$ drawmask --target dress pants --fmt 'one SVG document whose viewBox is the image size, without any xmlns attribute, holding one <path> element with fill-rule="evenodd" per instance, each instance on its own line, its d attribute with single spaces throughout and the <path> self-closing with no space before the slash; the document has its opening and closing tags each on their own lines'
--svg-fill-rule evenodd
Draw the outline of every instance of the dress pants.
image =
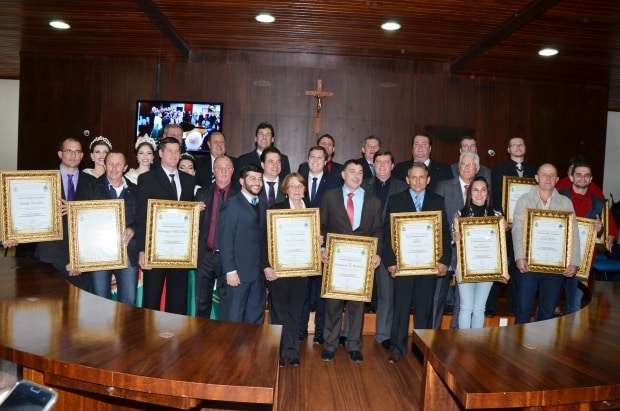
<svg viewBox="0 0 620 411">
<path fill-rule="evenodd" d="M 375 271 L 375 281 L 377 288 L 376 328 L 376 339 L 378 342 L 382 342 L 391 338 L 391 331 L 394 312 L 394 280 L 389 273 L 383 264 L 380 264 Z"/>
<path fill-rule="evenodd" d="M 234 322 L 242 322 L 256 324 L 263 324 L 266 293 L 265 283 L 262 273 L 256 280 L 247 282 L 243 281 L 236 287 L 229 286 L 224 279 L 222 283 L 222 287 L 219 288 L 221 300 L 221 319 L 225 321 Z"/>
<path fill-rule="evenodd" d="M 311 309 L 314 307 L 315 311 L 314 324 L 315 322 L 315 336 L 322 336 L 325 323 L 324 321 L 325 313 L 325 300 L 320 297 L 321 293 L 322 280 L 322 276 L 313 276 L 308 278 L 308 284 L 303 309 L 300 332 L 300 337 L 306 336 L 309 319 Z"/>
<path fill-rule="evenodd" d="M 581 301 L 583 296 L 583 292 L 579 287 L 579 281 L 576 277 L 566 278 L 565 276 L 563 285 L 565 294 L 565 306 L 564 310 L 565 314 L 573 313 L 581 309 Z"/>
<path fill-rule="evenodd" d="M 188 270 L 183 269 L 152 269 L 143 271 L 143 307 L 159 311 L 164 282 L 166 283 L 166 300 L 165 311 L 168 312 L 186 315 L 187 311 Z"/>
<path fill-rule="evenodd" d="M 338 345 L 341 327 L 343 310 L 346 305 L 345 317 L 348 333 L 345 347 L 347 351 L 361 351 L 361 336 L 363 324 L 364 308 L 364 302 L 326 299 L 325 306 L 325 325 L 323 333 L 324 341 L 323 348 L 328 351 L 334 352 Z"/>
<path fill-rule="evenodd" d="M 201 317 L 210 318 L 212 307 L 213 292 L 216 281 L 220 284 L 223 279 L 222 274 L 221 262 L 219 254 L 213 251 L 207 251 L 200 261 L 196 273 L 196 315 Z"/>
<path fill-rule="evenodd" d="M 400 354 L 403 357 L 407 352 L 407 347 L 410 307 L 413 306 L 414 314 L 414 328 L 419 329 L 431 329 L 433 324 L 433 299 L 438 279 L 436 275 L 425 275 L 421 276 L 397 276 L 394 280 L 394 313 L 391 332 L 391 352 Z"/>
<path fill-rule="evenodd" d="M 280 358 L 292 360 L 299 359 L 299 348 L 300 342 L 298 337 L 302 326 L 301 322 L 308 281 L 308 277 L 292 277 L 290 278 L 280 278 L 270 283 L 271 287 L 271 296 L 270 317 L 271 323 L 283 326 L 280 350 Z"/>
<path fill-rule="evenodd" d="M 446 275 L 442 277 L 438 277 L 436 283 L 433 300 L 433 309 L 432 328 L 437 329 L 441 328 L 442 319 L 444 312 L 447 298 L 450 287 L 451 280 L 454 274 L 454 271 L 448 271 Z M 455 312 L 454 310 L 458 310 L 458 301 L 454 307 L 453 313 L 456 317 L 459 311 Z"/>
<path fill-rule="evenodd" d="M 564 279 L 563 275 L 550 274 L 546 274 L 535 272 L 528 272 L 520 274 L 519 285 L 519 295 L 520 297 L 518 313 L 516 317 L 516 322 L 520 324 L 529 322 L 532 309 L 536 295 L 538 295 L 538 306 L 536 312 L 536 321 L 539 321 L 553 318 L 555 309 L 558 304 Z"/>
<path fill-rule="evenodd" d="M 138 276 L 136 267 L 129 265 L 127 268 L 115 270 L 101 271 L 92 272 L 92 278 L 94 293 L 102 297 L 110 299 L 111 297 L 111 278 L 113 274 L 116 280 L 118 301 L 128 304 L 135 304 Z"/>
</svg>

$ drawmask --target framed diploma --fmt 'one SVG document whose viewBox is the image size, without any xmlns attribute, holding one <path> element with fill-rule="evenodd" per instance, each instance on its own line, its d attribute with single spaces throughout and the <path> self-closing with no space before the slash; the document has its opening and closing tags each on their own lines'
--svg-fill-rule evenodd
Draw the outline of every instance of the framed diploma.
<svg viewBox="0 0 620 411">
<path fill-rule="evenodd" d="M 456 223 L 461 239 L 456 243 L 457 253 L 457 264 L 461 282 L 500 281 L 508 276 L 507 251 L 506 245 L 505 220 L 499 216 L 489 216 L 487 217 L 462 217 L 457 219 Z"/>
<path fill-rule="evenodd" d="M 536 209 L 527 209 L 527 216 L 526 235 L 525 237 L 527 262 L 531 271 L 553 274 L 562 274 L 566 269 L 569 263 L 571 255 L 573 232 L 573 228 L 572 212 Z"/>
<path fill-rule="evenodd" d="M 198 231 L 199 219 L 199 202 L 176 201 L 155 199 L 149 199 L 147 206 L 147 219 L 145 245 L 145 267 L 150 268 L 197 268 Z"/>
<path fill-rule="evenodd" d="M 277 272 L 279 277 L 312 276 L 321 275 L 320 246 L 320 217 L 318 208 L 309 208 L 307 209 L 295 209 L 267 210 L 267 231 L 268 257 L 272 268 Z"/>
<path fill-rule="evenodd" d="M 576 275 L 580 279 L 586 281 L 588 280 L 594 255 L 596 239 L 597 235 L 595 226 L 596 220 L 579 217 L 577 217 L 577 227 L 579 234 L 581 263 Z"/>
<path fill-rule="evenodd" d="M 79 201 L 69 201 L 68 216 L 69 250 L 69 262 L 72 269 L 83 272 L 119 269 L 128 267 L 127 248 L 123 242 L 123 234 L 125 227 L 124 199 L 115 200 Z"/>
<path fill-rule="evenodd" d="M 532 187 L 537 184 L 534 178 L 521 177 L 507 176 L 503 176 L 502 187 L 502 205 L 508 224 L 512 224 L 515 205 L 519 198 L 525 193 L 530 191 Z"/>
<path fill-rule="evenodd" d="M 2 209 L 0 217 L 1 238 L 6 241 L 15 240 L 21 243 L 37 242 L 59 240 L 63 238 L 62 216 L 58 204 L 61 197 L 61 185 L 60 174 L 58 170 L 37 170 L 35 171 L 4 171 L 0 173 L 0 190 Z"/>
<path fill-rule="evenodd" d="M 426 211 L 422 212 L 394 213 L 390 215 L 392 246 L 395 252 L 397 264 L 396 276 L 419 275 L 438 274 L 436 266 L 443 253 L 442 224 L 442 211 Z"/>
<path fill-rule="evenodd" d="M 370 302 L 372 297 L 374 274 L 374 267 L 371 259 L 377 254 L 378 238 L 328 233 L 326 244 L 328 256 L 328 261 L 324 268 L 321 298 Z"/>
<path fill-rule="evenodd" d="M 596 235 L 595 243 L 596 247 L 605 252 L 607 244 L 607 240 L 609 236 L 609 200 L 605 199 L 602 212 L 599 217 L 602 223 L 603 228 L 601 232 Z"/>
</svg>

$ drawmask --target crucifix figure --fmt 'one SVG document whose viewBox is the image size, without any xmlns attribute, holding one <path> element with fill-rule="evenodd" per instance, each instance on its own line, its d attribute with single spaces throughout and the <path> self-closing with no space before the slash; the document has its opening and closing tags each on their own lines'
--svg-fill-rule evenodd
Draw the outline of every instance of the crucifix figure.
<svg viewBox="0 0 620 411">
<path fill-rule="evenodd" d="M 316 90 L 306 90 L 305 93 L 306 96 L 313 96 L 316 100 L 316 105 L 314 119 L 314 134 L 318 137 L 320 130 L 320 118 L 322 107 L 322 98 L 333 96 L 334 94 L 333 92 L 323 91 L 322 86 L 322 79 L 317 80 L 317 85 Z"/>
</svg>

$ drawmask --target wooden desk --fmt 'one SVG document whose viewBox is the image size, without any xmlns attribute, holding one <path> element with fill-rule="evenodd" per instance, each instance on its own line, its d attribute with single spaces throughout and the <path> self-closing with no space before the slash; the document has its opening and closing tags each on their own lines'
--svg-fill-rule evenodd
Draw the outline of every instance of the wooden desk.
<svg viewBox="0 0 620 411">
<path fill-rule="evenodd" d="M 422 399 L 422 410 L 450 410 L 484 408 L 530 407 L 535 409 L 582 410 L 595 409 L 595 402 L 620 399 L 620 283 L 598 282 L 594 284 L 591 303 L 577 313 L 549 320 L 522 325 L 474 330 L 415 330 L 413 343 L 421 350 L 425 357 Z"/>
<path fill-rule="evenodd" d="M 8 257 L 0 261 L 0 357 L 24 367 L 24 377 L 56 388 L 60 393 L 57 410 L 100 409 L 155 409 L 154 404 L 165 407 L 188 409 L 195 407 L 269 409 L 276 408 L 279 350 L 281 326 L 236 324 L 189 317 L 143 309 L 105 299 L 76 288 L 54 273 L 52 267 L 31 261 Z"/>
</svg>

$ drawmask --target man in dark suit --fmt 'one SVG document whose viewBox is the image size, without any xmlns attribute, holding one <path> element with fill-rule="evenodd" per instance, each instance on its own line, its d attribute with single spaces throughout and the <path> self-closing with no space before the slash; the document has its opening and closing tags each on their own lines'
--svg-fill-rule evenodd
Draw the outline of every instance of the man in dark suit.
<svg viewBox="0 0 620 411">
<path fill-rule="evenodd" d="M 460 139 L 459 146 L 459 155 L 464 152 L 468 152 L 477 153 L 477 139 L 472 136 L 465 136 Z M 489 189 L 492 189 L 492 181 L 491 170 L 487 167 L 481 164 L 478 174 L 486 179 Z M 459 165 L 458 161 L 450 165 L 453 177 L 457 177 L 459 173 Z"/>
<path fill-rule="evenodd" d="M 222 301 L 221 319 L 226 321 L 259 324 L 263 322 L 265 298 L 265 281 L 264 270 L 267 266 L 265 241 L 266 219 L 266 201 L 260 201 L 258 197 L 263 185 L 262 168 L 253 165 L 249 165 L 241 169 L 239 183 L 242 190 L 225 202 L 221 208 L 218 222 L 216 243 L 219 250 L 222 264 L 222 271 L 226 276 L 226 280 L 220 290 Z"/>
<path fill-rule="evenodd" d="M 323 134 L 317 141 L 317 146 L 323 147 L 325 150 L 327 155 L 327 159 L 323 171 L 327 174 L 333 177 L 341 182 L 341 178 L 340 174 L 342 170 L 342 164 L 332 161 L 335 154 L 335 139 L 329 134 Z M 308 174 L 308 169 L 309 167 L 308 162 L 304 162 L 298 167 L 298 172 L 304 176 Z"/>
<path fill-rule="evenodd" d="M 83 157 L 83 153 L 81 144 L 79 140 L 72 138 L 66 138 L 61 144 L 57 153 L 61 163 L 59 168 L 61 177 L 61 195 L 63 200 L 63 204 L 61 208 L 63 216 L 63 239 L 54 241 L 42 242 L 37 244 L 35 252 L 35 257 L 41 261 L 53 265 L 58 272 L 67 278 L 70 282 L 79 287 L 86 290 L 91 290 L 92 288 L 90 272 L 79 275 L 69 275 L 66 267 L 69 260 L 68 239 L 68 226 L 66 214 L 67 208 L 65 201 L 72 201 L 84 198 L 94 180 L 92 176 L 82 172 L 78 168 Z"/>
<path fill-rule="evenodd" d="M 444 198 L 445 209 L 447 216 L 446 225 L 451 228 L 454 220 L 460 210 L 464 207 L 467 188 L 479 171 L 479 158 L 477 154 L 470 152 L 465 152 L 460 155 L 459 162 L 459 172 L 458 176 L 448 180 L 441 181 L 436 188 L 436 193 Z M 448 274 L 437 282 L 434 299 L 433 328 L 440 328 L 452 277 L 456 268 L 456 245 L 452 243 L 452 257 Z M 458 322 L 458 292 L 454 292 L 452 327 L 456 329 Z"/>
<path fill-rule="evenodd" d="M 393 174 L 395 177 L 405 181 L 407 173 L 413 162 L 422 162 L 427 166 L 429 173 L 430 180 L 429 191 L 433 191 L 438 183 L 443 180 L 447 180 L 453 177 L 449 166 L 434 160 L 430 158 L 432 147 L 432 142 L 431 137 L 421 133 L 419 133 L 414 136 L 412 144 L 412 155 L 413 159 L 401 162 L 396 165 Z"/>
<path fill-rule="evenodd" d="M 360 187 L 363 180 L 363 169 L 360 160 L 348 160 L 344 165 L 342 173 L 344 184 L 341 190 L 331 190 L 326 193 L 321 202 L 321 233 L 325 236 L 329 233 L 377 237 L 379 241 L 378 253 L 380 252 L 383 235 L 383 223 L 381 217 L 381 203 L 375 196 Z M 321 356 L 324 361 L 332 361 L 337 347 L 341 326 L 343 310 L 346 304 L 346 320 L 348 328 L 346 347 L 352 361 L 357 363 L 363 361 L 361 350 L 361 336 L 363 324 L 364 302 L 327 299 L 326 306 L 324 336 L 324 349 Z M 375 255 L 372 259 L 375 268 L 380 264 L 380 255 Z"/>
<path fill-rule="evenodd" d="M 410 188 L 393 196 L 389 200 L 387 208 L 385 236 L 383 251 L 383 258 L 389 272 L 393 277 L 397 271 L 395 251 L 392 247 L 391 228 L 389 217 L 390 213 L 430 211 L 442 211 L 442 229 L 443 253 L 437 266 L 438 274 L 407 276 L 395 276 L 394 281 L 394 315 L 391 333 L 391 345 L 389 361 L 393 363 L 406 355 L 410 308 L 412 304 L 415 313 L 414 328 L 419 329 L 427 329 L 432 328 L 433 311 L 433 296 L 438 275 L 441 279 L 446 275 L 451 256 L 450 237 L 450 225 L 447 219 L 443 198 L 427 189 L 430 182 L 428 171 L 424 163 L 414 162 L 409 170 L 406 179 Z"/>
<path fill-rule="evenodd" d="M 341 186 L 341 176 L 330 173 L 325 170 L 328 153 L 323 146 L 313 146 L 308 152 L 308 162 L 302 164 L 306 164 L 304 171 L 300 165 L 300 173 L 307 182 L 307 186 L 305 196 L 305 200 L 309 207 L 316 208 L 320 206 L 321 199 L 327 191 Z M 301 323 L 307 326 L 300 331 L 300 340 L 306 337 L 310 311 L 314 307 L 315 312 L 314 322 L 315 326 L 314 342 L 320 344 L 324 342 L 323 335 L 325 304 L 325 300 L 320 297 L 322 281 L 322 276 L 313 276 L 308 278 L 308 287 L 303 310 Z"/>
<path fill-rule="evenodd" d="M 273 126 L 270 123 L 264 122 L 257 126 L 255 134 L 255 150 L 242 155 L 237 160 L 237 166 L 240 171 L 245 165 L 251 165 L 260 166 L 261 163 L 260 156 L 266 148 L 274 145 L 275 134 Z M 280 175 L 280 179 L 283 180 L 285 176 L 290 173 L 290 165 L 288 157 L 282 153 L 282 169 Z"/>
<path fill-rule="evenodd" d="M 211 131 L 205 138 L 207 146 L 209 150 L 209 155 L 198 157 L 197 162 L 197 174 L 196 176 L 197 184 L 204 188 L 211 186 L 215 180 L 214 165 L 215 159 L 226 154 L 226 142 L 224 134 L 220 131 Z M 227 157 L 232 161 L 233 167 L 235 166 L 236 158 L 229 156 Z"/>
<path fill-rule="evenodd" d="M 382 211 L 382 220 L 385 222 L 388 199 L 392 196 L 407 190 L 407 185 L 400 180 L 392 178 L 392 171 L 394 168 L 394 155 L 389 151 L 378 150 L 375 154 L 374 158 L 375 176 L 365 180 L 362 186 L 366 191 L 373 194 L 381 201 Z M 391 340 L 390 339 L 393 316 L 393 303 L 394 285 L 393 280 L 388 273 L 384 264 L 380 264 L 375 273 L 375 280 L 374 285 L 376 289 L 376 295 L 375 299 L 376 309 L 376 328 L 375 339 L 386 348 L 390 347 Z"/>
<path fill-rule="evenodd" d="M 238 193 L 237 185 L 232 183 L 232 179 L 234 171 L 233 162 L 229 157 L 222 155 L 215 159 L 213 166 L 213 173 L 216 180 L 210 186 L 199 189 L 196 195 L 196 201 L 203 201 L 206 206 L 205 211 L 201 213 L 198 252 L 198 267 L 196 273 L 196 312 L 198 316 L 209 318 L 211 314 L 214 285 L 218 282 L 217 286 L 221 288 L 222 267 L 221 269 L 220 250 L 216 248 L 217 229 L 219 213 L 223 203 L 231 197 Z"/>
<path fill-rule="evenodd" d="M 145 246 L 147 207 L 148 199 L 160 199 L 176 201 L 192 201 L 194 196 L 195 177 L 178 171 L 177 166 L 181 153 L 180 143 L 175 138 L 165 138 L 160 141 L 159 146 L 160 165 L 155 165 L 147 172 L 139 176 L 138 183 L 136 229 L 136 235 L 138 243 L 140 266 L 144 269 L 145 256 L 144 252 Z M 166 311 L 181 314 L 187 314 L 187 269 L 152 269 L 145 270 L 143 284 L 143 307 L 157 310 L 160 306 L 160 301 L 164 283 L 166 284 Z"/>
<path fill-rule="evenodd" d="M 263 170 L 263 188 L 259 195 L 259 199 L 269 207 L 284 200 L 284 196 L 280 189 L 283 178 L 280 178 L 282 167 L 282 156 L 278 149 L 272 146 L 265 149 L 261 154 L 261 166 Z"/>
<path fill-rule="evenodd" d="M 365 181 L 375 175 L 374 166 L 373 162 L 375 153 L 381 149 L 381 141 L 377 136 L 371 135 L 364 139 L 364 142 L 361 149 L 362 156 L 359 160 L 362 165 L 364 174 L 363 176 Z"/>
</svg>

